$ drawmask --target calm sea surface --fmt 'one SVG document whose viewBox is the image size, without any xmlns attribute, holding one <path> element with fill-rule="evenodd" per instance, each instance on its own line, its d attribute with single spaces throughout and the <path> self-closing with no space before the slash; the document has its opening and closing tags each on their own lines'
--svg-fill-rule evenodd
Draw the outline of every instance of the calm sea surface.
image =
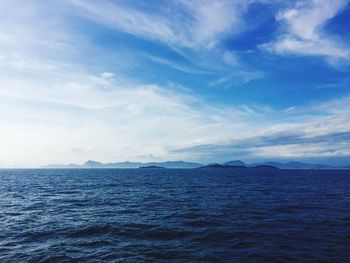
<svg viewBox="0 0 350 263">
<path fill-rule="evenodd" d="M 350 171 L 297 171 L 264 171 L 192 170 L 119 170 L 115 169 L 77 170 L 0 170 L 0 262 L 277 262 L 350 262 Z"/>
</svg>

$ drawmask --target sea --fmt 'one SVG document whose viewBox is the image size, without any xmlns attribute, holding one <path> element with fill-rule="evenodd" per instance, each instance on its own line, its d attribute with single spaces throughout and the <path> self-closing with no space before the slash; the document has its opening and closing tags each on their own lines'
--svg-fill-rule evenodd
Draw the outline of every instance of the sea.
<svg viewBox="0 0 350 263">
<path fill-rule="evenodd" d="M 38 169 L 0 170 L 0 262 L 189 262 L 350 262 L 350 170 L 284 170 L 262 169 Z"/>
</svg>

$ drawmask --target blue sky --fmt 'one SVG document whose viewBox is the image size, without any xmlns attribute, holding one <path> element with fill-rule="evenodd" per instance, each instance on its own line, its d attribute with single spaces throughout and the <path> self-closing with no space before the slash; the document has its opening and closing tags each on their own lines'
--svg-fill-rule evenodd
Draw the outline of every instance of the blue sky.
<svg viewBox="0 0 350 263">
<path fill-rule="evenodd" d="M 252 162 L 266 160 L 292 160 L 338 164 L 350 164 L 350 2 L 343 0 L 310 0 L 300 1 L 256 0 L 215 1 L 199 0 L 126 1 L 88 0 L 17 1 L 3 0 L 0 5 L 0 167 L 33 167 L 50 163 L 80 163 L 92 158 L 103 162 L 183 160 L 206 162 L 218 162 L 236 159 Z"/>
</svg>

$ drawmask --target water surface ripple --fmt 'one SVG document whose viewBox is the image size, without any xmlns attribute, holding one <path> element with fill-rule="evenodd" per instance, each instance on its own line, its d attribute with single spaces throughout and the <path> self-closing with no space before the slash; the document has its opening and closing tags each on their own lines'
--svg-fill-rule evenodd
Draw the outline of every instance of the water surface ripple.
<svg viewBox="0 0 350 263">
<path fill-rule="evenodd" d="M 268 171 L 190 170 L 128 170 L 106 169 L 82 170 L 78 169 L 56 170 L 0 170 L 0 262 L 323 262 L 344 262 L 350 258 L 350 171 L 311 170 Z"/>
</svg>

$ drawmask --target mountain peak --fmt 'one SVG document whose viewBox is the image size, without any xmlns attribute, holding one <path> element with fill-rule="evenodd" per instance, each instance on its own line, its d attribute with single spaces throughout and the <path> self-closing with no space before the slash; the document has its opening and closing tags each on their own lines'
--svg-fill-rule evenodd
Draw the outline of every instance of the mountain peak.
<svg viewBox="0 0 350 263">
<path fill-rule="evenodd" d="M 222 164 L 224 165 L 237 166 L 246 166 L 246 163 L 242 162 L 244 161 L 238 160 L 231 160 L 233 161 L 229 161 Z"/>
<path fill-rule="evenodd" d="M 87 166 L 90 167 L 95 166 L 99 166 L 103 164 L 101 163 L 96 161 L 90 160 L 89 160 L 83 164 L 83 166 Z"/>
</svg>

